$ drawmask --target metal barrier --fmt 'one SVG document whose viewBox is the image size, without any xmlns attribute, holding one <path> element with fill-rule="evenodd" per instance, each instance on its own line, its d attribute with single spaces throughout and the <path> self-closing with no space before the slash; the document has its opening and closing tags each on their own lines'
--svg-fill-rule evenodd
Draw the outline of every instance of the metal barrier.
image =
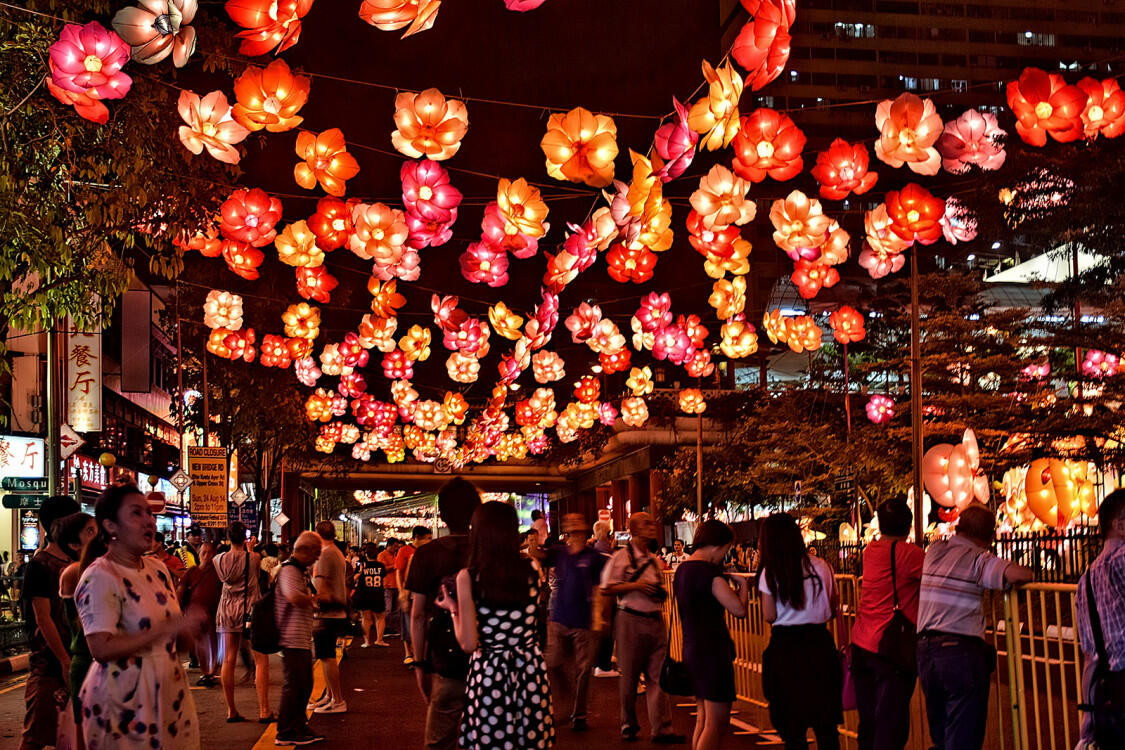
<svg viewBox="0 0 1125 750">
<path fill-rule="evenodd" d="M 1034 583 L 1009 592 L 985 596 L 986 639 L 996 650 L 985 747 L 1001 750 L 1068 750 L 1075 747 L 1081 735 L 1082 716 L 1078 710 L 1082 685 L 1081 662 L 1074 605 L 1076 586 L 1071 584 Z M 735 648 L 734 670 L 737 697 L 743 702 L 741 718 L 759 729 L 769 731 L 768 704 L 762 691 L 761 656 L 769 642 L 770 626 L 763 619 L 759 595 L 752 589 L 747 619 L 726 617 Z M 862 579 L 849 575 L 836 576 L 840 599 L 840 623 L 834 630 L 841 647 L 848 644 L 857 612 Z M 907 750 L 925 750 L 930 747 L 924 700 L 920 687 L 916 687 L 911 702 L 911 732 Z M 839 731 L 846 749 L 856 748 L 857 712 L 848 710 Z M 682 655 L 682 631 L 677 617 L 671 629 L 670 653 L 677 659 Z M 676 615 L 671 573 L 666 573 L 665 584 L 669 592 L 666 616 Z"/>
</svg>

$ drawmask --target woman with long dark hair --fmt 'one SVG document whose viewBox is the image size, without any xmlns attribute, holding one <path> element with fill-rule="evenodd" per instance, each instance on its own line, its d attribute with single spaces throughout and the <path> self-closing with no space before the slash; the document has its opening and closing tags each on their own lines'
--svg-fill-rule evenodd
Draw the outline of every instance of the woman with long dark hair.
<svg viewBox="0 0 1125 750">
<path fill-rule="evenodd" d="M 95 514 L 107 552 L 93 561 L 81 576 L 74 596 L 93 662 L 81 688 L 83 734 L 88 749 L 147 750 L 157 746 L 167 750 L 198 750 L 200 741 L 198 721 L 189 686 L 176 649 L 176 638 L 197 633 L 205 617 L 194 609 L 182 613 L 176 599 L 174 582 L 166 567 L 148 553 L 154 544 L 155 522 L 145 495 L 135 485 L 113 486 L 102 493 L 95 506 Z"/>
<path fill-rule="evenodd" d="M 737 594 L 724 576 L 723 562 L 731 548 L 734 538 L 731 528 L 719 520 L 707 520 L 697 529 L 693 541 L 693 551 L 688 559 L 677 565 L 673 585 L 683 631 L 683 659 L 691 677 L 697 704 L 697 718 L 692 740 L 692 750 L 718 750 L 728 727 L 735 691 L 733 663 L 734 648 L 725 619 L 726 611 L 739 618 L 746 618 L 749 593 L 748 577 L 740 577 Z"/>
<path fill-rule="evenodd" d="M 789 750 L 807 749 L 807 728 L 813 728 L 818 750 L 839 747 L 837 726 L 842 720 L 841 698 L 843 676 L 835 644 L 826 624 L 837 614 L 838 596 L 832 571 L 823 560 L 809 555 L 796 520 L 787 514 L 776 513 L 763 520 L 759 538 L 760 563 L 758 581 L 764 619 L 773 625 L 769 644 L 762 658 L 763 691 L 769 702 L 770 719 Z"/>
<path fill-rule="evenodd" d="M 550 691 L 545 661 L 537 639 L 539 580 L 529 561 L 521 556 L 517 514 L 514 508 L 504 502 L 485 502 L 474 512 L 470 526 L 468 567 L 459 572 L 454 581 L 444 584 L 437 604 L 451 611 L 455 634 L 464 652 L 472 654 L 467 682 L 466 701 L 461 730 L 461 746 L 467 750 L 498 748 L 546 749 L 555 743 Z"/>
<path fill-rule="evenodd" d="M 86 513 L 79 512 L 57 520 L 53 526 L 52 537 L 74 561 L 63 570 L 60 576 L 59 592 L 70 627 L 71 638 L 66 648 L 71 657 L 69 671 L 67 675 L 70 697 L 76 725 L 81 727 L 81 704 L 79 698 L 79 690 L 92 661 L 86 643 L 74 598 L 74 594 L 80 575 L 85 569 L 81 564 L 85 551 L 98 536 L 98 527 L 95 518 Z M 82 747 L 80 730 L 77 736 L 80 749 Z"/>
</svg>

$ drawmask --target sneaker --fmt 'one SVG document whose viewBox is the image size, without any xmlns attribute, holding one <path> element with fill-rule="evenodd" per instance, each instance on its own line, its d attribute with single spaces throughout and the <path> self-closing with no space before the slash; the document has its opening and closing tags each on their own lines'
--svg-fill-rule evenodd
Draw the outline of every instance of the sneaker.
<svg viewBox="0 0 1125 750">
<path fill-rule="evenodd" d="M 339 701 L 331 701 L 321 705 L 314 709 L 314 714 L 331 714 L 344 713 L 348 710 L 346 701 L 341 700 Z"/>
<path fill-rule="evenodd" d="M 660 734 L 652 738 L 652 742 L 655 744 L 682 744 L 686 743 L 686 737 L 683 735 L 671 733 Z"/>
<path fill-rule="evenodd" d="M 275 745 L 280 746 L 300 746 L 309 745 L 324 741 L 326 737 L 309 732 L 310 733 L 288 737 L 278 736 L 275 740 Z"/>
<path fill-rule="evenodd" d="M 331 703 L 331 699 L 327 692 L 324 692 L 318 699 L 310 701 L 307 705 L 306 710 L 314 710 L 323 705 L 327 705 Z"/>
<path fill-rule="evenodd" d="M 604 670 L 597 667 L 594 672 L 594 677 L 614 678 L 620 676 L 620 672 L 616 669 Z"/>
<path fill-rule="evenodd" d="M 626 742 L 632 742 L 638 740 L 639 731 L 639 727 L 626 727 L 621 730 L 621 739 Z"/>
<path fill-rule="evenodd" d="M 366 648 L 370 647 L 371 644 L 370 644 L 366 642 L 362 642 L 364 643 L 360 644 L 360 647 L 365 649 Z"/>
<path fill-rule="evenodd" d="M 403 665 L 410 666 L 414 664 L 414 659 L 410 656 L 406 656 L 403 661 Z"/>
</svg>

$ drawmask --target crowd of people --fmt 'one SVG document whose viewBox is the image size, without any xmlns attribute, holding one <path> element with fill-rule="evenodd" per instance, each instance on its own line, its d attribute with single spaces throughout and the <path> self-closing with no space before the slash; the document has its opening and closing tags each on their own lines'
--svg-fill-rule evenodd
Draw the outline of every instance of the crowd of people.
<svg viewBox="0 0 1125 750">
<path fill-rule="evenodd" d="M 259 722 L 277 722 L 277 745 L 306 745 L 321 742 L 308 717 L 349 711 L 338 665 L 339 643 L 387 649 L 389 635 L 399 635 L 426 709 L 425 748 L 549 748 L 565 733 L 588 731 L 590 684 L 594 676 L 617 676 L 620 738 L 627 742 L 639 739 L 638 699 L 643 694 L 650 742 L 716 750 L 727 736 L 736 690 L 729 618 L 747 618 L 754 597 L 770 630 L 760 672 L 771 723 L 787 748 L 806 748 L 810 729 L 819 749 L 837 747 L 845 702 L 854 691 L 860 749 L 901 750 L 909 738 L 911 697 L 920 682 L 933 748 L 978 750 L 984 746 L 994 654 L 986 639 L 982 593 L 1030 582 L 1031 570 L 993 555 L 994 515 L 982 505 L 962 509 L 954 534 L 923 549 L 908 540 L 913 517 L 904 499 L 887 500 L 876 511 L 882 536 L 864 549 L 861 593 L 850 636 L 845 637 L 834 571 L 807 547 L 795 517 L 779 512 L 761 521 L 756 546 L 737 544 L 732 528 L 714 519 L 697 525 L 690 546 L 678 539 L 661 551 L 658 523 L 644 511 L 629 516 L 627 541 L 618 548 L 606 521 L 591 525 L 580 513 L 563 514 L 556 539 L 541 514 L 521 533 L 515 508 L 503 502 L 484 503 L 473 484 L 457 477 L 440 490 L 437 507 L 448 534 L 417 525 L 406 540 L 347 548 L 336 537 L 336 524 L 324 520 L 285 545 L 259 544 L 239 521 L 209 540 L 194 526 L 180 547 L 165 546 L 144 494 L 131 484 L 109 487 L 88 516 L 70 497 L 48 497 L 39 512 L 47 543 L 24 565 L 23 594 L 31 650 L 21 750 L 55 746 L 68 724 L 79 748 L 199 748 L 200 727 L 182 655 L 200 670 L 197 686 L 221 685 L 229 723 L 246 721 L 234 699 L 240 656 L 255 687 Z M 1106 496 L 1099 515 L 1105 547 L 1078 585 L 1076 608 L 1090 707 L 1082 734 L 1094 747 L 1125 747 L 1121 686 L 1125 662 L 1125 490 Z M 675 733 L 668 690 L 695 696 L 697 718 L 690 738 Z M 271 605 L 277 648 L 262 650 L 248 637 L 259 603 Z M 685 687 L 670 687 L 669 615 L 681 623 Z M 285 678 L 276 714 L 270 707 L 268 652 L 279 649 Z M 325 690 L 313 697 L 313 667 L 319 661 Z"/>
</svg>

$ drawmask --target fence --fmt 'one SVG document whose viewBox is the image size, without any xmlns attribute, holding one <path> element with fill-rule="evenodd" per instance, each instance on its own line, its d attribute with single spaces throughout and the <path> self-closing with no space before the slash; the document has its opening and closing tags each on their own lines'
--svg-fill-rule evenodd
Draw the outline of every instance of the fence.
<svg viewBox="0 0 1125 750">
<path fill-rule="evenodd" d="M 1034 583 L 1012 591 L 985 597 L 986 639 L 996 650 L 996 667 L 993 673 L 986 747 L 1001 750 L 1069 750 L 1077 745 L 1081 732 L 1080 696 L 1082 680 L 1074 602 L 1076 586 L 1068 584 Z M 739 719 L 763 731 L 769 731 L 768 704 L 762 692 L 761 657 L 769 641 L 769 625 L 763 619 L 758 593 L 752 590 L 748 618 L 726 618 L 735 647 L 735 682 L 737 695 L 743 703 Z M 849 644 L 863 581 L 853 575 L 837 575 L 842 615 L 836 638 L 841 646 Z M 911 708 L 911 732 L 907 750 L 926 750 L 930 745 L 921 688 L 915 687 Z M 839 731 L 848 750 L 856 748 L 857 713 L 849 710 Z M 673 624 L 670 651 L 678 659 L 682 652 L 682 634 L 677 617 Z M 674 597 L 669 596 L 666 614 L 670 617 L 674 609 Z M 671 592 L 671 574 L 666 575 L 666 585 Z"/>
<path fill-rule="evenodd" d="M 1075 583 L 1101 551 L 1103 541 L 1096 526 L 1078 526 L 1062 531 L 1052 529 L 1035 532 L 1007 532 L 996 535 L 993 551 L 999 556 L 1033 569 L 1036 581 L 1052 583 Z M 812 543 L 818 554 L 830 564 L 838 575 L 862 575 L 862 555 L 864 547 L 861 543 L 841 543 L 827 539 Z"/>
</svg>

